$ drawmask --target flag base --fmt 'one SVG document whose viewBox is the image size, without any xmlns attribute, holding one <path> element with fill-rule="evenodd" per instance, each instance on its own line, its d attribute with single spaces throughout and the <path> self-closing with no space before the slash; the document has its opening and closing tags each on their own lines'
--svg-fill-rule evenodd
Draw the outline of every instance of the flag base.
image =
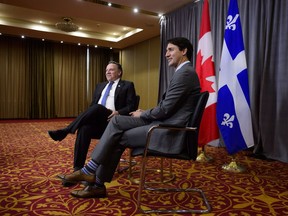
<svg viewBox="0 0 288 216">
<path fill-rule="evenodd" d="M 204 148 L 203 146 L 203 151 L 202 149 L 196 159 L 197 162 L 210 162 L 214 159 L 213 158 L 207 155 L 206 154 Z"/>
<path fill-rule="evenodd" d="M 238 173 L 242 173 L 242 172 L 246 171 L 246 168 L 238 164 L 237 163 L 235 159 L 231 159 L 233 160 L 228 164 L 224 164 L 222 167 L 222 169 L 226 171 Z"/>
</svg>

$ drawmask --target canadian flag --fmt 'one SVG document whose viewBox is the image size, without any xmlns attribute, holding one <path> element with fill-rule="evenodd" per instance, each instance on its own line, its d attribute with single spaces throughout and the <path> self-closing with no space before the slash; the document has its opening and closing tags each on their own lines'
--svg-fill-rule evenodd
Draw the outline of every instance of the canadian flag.
<svg viewBox="0 0 288 216">
<path fill-rule="evenodd" d="M 212 40 L 210 23 L 209 6 L 208 0 L 204 0 L 202 12 L 202 19 L 201 23 L 196 62 L 196 71 L 200 79 L 201 91 L 209 91 L 209 96 L 200 126 L 199 132 L 198 145 L 201 147 L 207 144 L 218 145 L 219 141 L 219 131 L 217 126 L 216 117 L 217 90 L 215 73 L 213 55 L 213 47 Z"/>
</svg>

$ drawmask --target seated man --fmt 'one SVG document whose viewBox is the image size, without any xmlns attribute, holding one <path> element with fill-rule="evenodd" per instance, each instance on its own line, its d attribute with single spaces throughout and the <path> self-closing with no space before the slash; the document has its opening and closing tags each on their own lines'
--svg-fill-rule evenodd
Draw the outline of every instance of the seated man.
<svg viewBox="0 0 288 216">
<path fill-rule="evenodd" d="M 103 182 L 110 182 L 112 179 L 122 154 L 127 147 L 132 148 L 144 148 L 146 141 L 147 132 L 151 126 L 163 123 L 168 124 L 187 125 L 190 116 L 193 112 L 193 102 L 191 98 L 196 94 L 200 94 L 200 85 L 198 77 L 190 61 L 193 53 L 193 49 L 192 45 L 188 39 L 180 37 L 168 40 L 166 51 L 166 58 L 168 61 L 168 65 L 176 69 L 172 77 L 169 85 L 159 104 L 155 107 L 144 111 L 142 110 L 131 112 L 131 116 L 114 116 L 109 123 L 97 145 L 96 145 L 92 154 L 92 159 L 88 162 L 84 168 L 67 175 L 58 175 L 64 181 L 74 183 L 86 181 L 92 184 L 86 186 L 84 190 L 76 190 L 71 192 L 72 196 L 83 198 L 96 197 L 106 197 L 106 188 Z M 180 153 L 182 149 L 182 145 L 178 144 L 177 140 L 182 139 L 182 135 L 176 137 L 172 135 L 174 142 L 170 143 L 171 135 L 165 131 L 158 133 L 155 139 L 162 135 L 168 142 L 162 141 L 160 145 L 150 145 L 151 150 L 157 150 L 174 154 Z"/>
<path fill-rule="evenodd" d="M 108 82 L 105 82 L 97 84 L 93 97 L 93 101 L 88 109 L 82 113 L 72 122 L 65 128 L 54 131 L 48 131 L 48 133 L 53 140 L 58 141 L 62 140 L 70 133 L 74 134 L 77 130 L 77 137 L 75 142 L 74 155 L 74 171 L 81 169 L 84 165 L 91 140 L 91 138 L 95 138 L 99 139 L 103 133 L 110 119 L 116 115 L 129 115 L 130 112 L 136 110 L 136 95 L 133 82 L 126 81 L 121 79 L 123 71 L 122 72 L 122 67 L 118 62 L 110 61 L 106 68 L 106 78 Z"/>
</svg>

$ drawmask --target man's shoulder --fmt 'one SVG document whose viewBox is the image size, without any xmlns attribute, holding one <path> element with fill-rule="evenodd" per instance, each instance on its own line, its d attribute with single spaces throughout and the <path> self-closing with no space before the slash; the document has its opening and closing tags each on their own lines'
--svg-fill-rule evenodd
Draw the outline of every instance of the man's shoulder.
<svg viewBox="0 0 288 216">
<path fill-rule="evenodd" d="M 190 62 L 186 64 L 181 67 L 177 72 L 180 72 L 180 74 L 183 73 L 192 73 L 190 72 L 195 73 L 196 73 L 196 71 L 192 63 Z"/>
<path fill-rule="evenodd" d="M 132 85 L 134 85 L 133 81 L 124 80 L 120 80 L 119 83 L 127 84 Z"/>
</svg>

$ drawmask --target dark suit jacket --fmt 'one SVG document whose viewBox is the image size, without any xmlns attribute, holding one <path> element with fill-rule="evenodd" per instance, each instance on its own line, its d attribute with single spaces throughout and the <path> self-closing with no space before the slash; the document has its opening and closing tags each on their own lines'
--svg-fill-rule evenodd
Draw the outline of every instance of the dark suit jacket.
<svg viewBox="0 0 288 216">
<path fill-rule="evenodd" d="M 118 111 L 120 115 L 128 115 L 130 112 L 135 111 L 136 107 L 136 94 L 135 90 L 134 83 L 129 81 L 123 80 L 120 79 L 115 91 L 115 97 L 114 102 L 116 111 Z M 97 84 L 93 95 L 93 99 L 90 105 L 97 104 L 101 96 L 101 94 L 108 82 L 104 82 Z"/>
</svg>

